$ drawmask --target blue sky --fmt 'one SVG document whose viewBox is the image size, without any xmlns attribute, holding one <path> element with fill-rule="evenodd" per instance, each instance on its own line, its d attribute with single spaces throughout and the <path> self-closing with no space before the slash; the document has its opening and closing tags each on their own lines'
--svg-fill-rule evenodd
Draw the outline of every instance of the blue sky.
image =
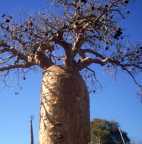
<svg viewBox="0 0 142 144">
<path fill-rule="evenodd" d="M 103 85 L 103 89 L 98 89 L 95 95 L 90 96 L 90 103 L 91 119 L 96 118 L 102 118 L 110 120 L 114 120 L 118 122 L 123 130 L 127 131 L 129 136 L 133 139 L 138 141 L 142 141 L 141 132 L 142 134 L 142 124 L 141 126 L 142 118 L 142 105 L 140 97 L 136 96 L 137 89 L 132 80 L 123 72 L 119 72 L 115 79 L 111 76 L 103 71 L 97 69 L 97 74 L 98 78 Z M 36 144 L 38 143 L 38 119 L 39 109 L 40 87 L 41 73 L 38 71 L 33 71 L 28 74 L 26 81 L 21 82 L 18 88 L 14 86 L 9 88 L 3 87 L 1 82 L 0 91 L 0 115 L 1 113 L 0 122 L 0 143 L 5 144 L 29 144 L 29 120 L 31 115 L 35 116 L 34 117 L 34 124 L 35 140 Z M 11 14 L 17 16 L 22 20 L 26 16 L 44 9 L 48 6 L 45 0 L 26 0 L 22 1 L 18 0 L 1 0 L 0 7 L 0 13 L 6 13 Z M 142 41 L 142 27 L 141 29 L 142 21 L 142 17 L 141 13 L 142 9 L 142 1 L 138 0 L 134 0 L 130 8 L 132 11 L 131 15 L 123 24 L 125 30 L 131 40 L 136 41 Z M 142 75 L 139 75 L 137 78 L 142 79 Z M 17 91 L 20 93 L 17 95 L 13 94 Z M 20 87 L 24 87 L 21 89 Z"/>
</svg>

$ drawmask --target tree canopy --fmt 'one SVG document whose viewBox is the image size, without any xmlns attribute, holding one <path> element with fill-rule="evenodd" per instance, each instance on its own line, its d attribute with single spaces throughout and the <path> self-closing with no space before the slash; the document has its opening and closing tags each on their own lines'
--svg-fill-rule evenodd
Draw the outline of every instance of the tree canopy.
<svg viewBox="0 0 142 144">
<path fill-rule="evenodd" d="M 22 70 L 28 68 L 35 66 L 39 66 L 40 68 L 45 69 L 53 65 L 61 65 L 70 70 L 80 71 L 85 69 L 91 73 L 95 74 L 95 70 L 90 68 L 90 65 L 99 65 L 108 69 L 114 69 L 118 68 L 124 71 L 130 75 L 130 76 L 139 87 L 142 87 L 137 81 L 134 74 L 142 71 L 142 46 L 139 44 L 132 45 L 126 41 L 123 29 L 119 21 L 122 19 L 125 19 L 130 12 L 126 8 L 130 1 L 128 0 L 108 0 L 104 1 L 84 0 L 55 0 L 54 3 L 58 7 L 60 7 L 60 14 L 56 14 L 44 13 L 27 18 L 24 23 L 15 23 L 13 17 L 5 14 L 2 15 L 0 19 L 0 69 L 1 73 L 6 73 L 13 70 L 18 69 Z"/>
<path fill-rule="evenodd" d="M 119 128 L 119 124 L 117 122 L 104 120 L 102 119 L 94 119 L 91 123 L 91 144 L 123 144 L 123 140 L 121 139 L 124 139 L 125 143 L 129 144 L 130 143 L 130 139 L 127 135 L 127 133 L 121 130 L 120 132 Z M 122 136 L 121 138 L 121 134 L 122 132 Z"/>
</svg>

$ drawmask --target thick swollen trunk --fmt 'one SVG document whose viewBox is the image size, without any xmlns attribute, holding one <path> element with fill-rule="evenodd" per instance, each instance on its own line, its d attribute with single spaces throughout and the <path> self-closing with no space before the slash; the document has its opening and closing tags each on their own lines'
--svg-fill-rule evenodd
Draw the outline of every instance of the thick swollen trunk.
<svg viewBox="0 0 142 144">
<path fill-rule="evenodd" d="M 52 66 L 49 68 L 44 72 L 42 84 L 41 99 L 40 120 L 40 144 L 88 144 L 90 139 L 90 130 L 89 109 L 89 98 L 87 90 L 84 82 L 81 76 L 76 72 L 70 72 L 58 66 Z"/>
</svg>

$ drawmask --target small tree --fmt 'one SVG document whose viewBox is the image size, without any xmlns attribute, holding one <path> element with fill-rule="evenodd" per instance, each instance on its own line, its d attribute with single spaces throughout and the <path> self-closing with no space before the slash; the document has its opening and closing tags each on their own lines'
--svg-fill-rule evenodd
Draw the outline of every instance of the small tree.
<svg viewBox="0 0 142 144">
<path fill-rule="evenodd" d="M 56 13 L 54 16 L 49 14 L 41 14 L 37 16 L 30 17 L 21 24 L 16 24 L 11 16 L 3 15 L 0 21 L 0 73 L 6 75 L 10 72 L 18 69 L 22 71 L 26 69 L 30 69 L 32 67 L 40 67 L 43 72 L 42 88 L 41 92 L 40 117 L 40 144 L 87 144 L 90 140 L 89 99 L 87 89 L 80 73 L 86 69 L 89 72 L 95 74 L 95 66 L 98 65 L 109 69 L 118 68 L 129 74 L 130 76 L 139 87 L 141 86 L 136 80 L 134 76 L 136 72 L 142 71 L 142 47 L 139 45 L 134 46 L 127 44 L 125 40 L 123 40 L 123 30 L 119 24 L 119 20 L 129 13 L 126 9 L 126 7 L 129 2 L 128 0 L 109 0 L 97 2 L 93 0 L 85 1 L 87 0 L 58 0 L 53 4 L 60 6 L 60 14 Z M 93 70 L 89 67 L 93 65 Z M 55 5 L 55 11 L 57 8 Z"/>
<path fill-rule="evenodd" d="M 96 119 L 91 122 L 91 144 L 100 144 L 98 143 L 105 144 L 123 144 L 123 141 L 119 130 L 119 126 L 118 123 L 117 123 L 113 121 L 109 121 L 100 119 Z M 122 135 L 124 140 L 126 144 L 130 144 L 130 140 L 128 136 L 127 137 L 127 133 L 121 130 Z"/>
</svg>

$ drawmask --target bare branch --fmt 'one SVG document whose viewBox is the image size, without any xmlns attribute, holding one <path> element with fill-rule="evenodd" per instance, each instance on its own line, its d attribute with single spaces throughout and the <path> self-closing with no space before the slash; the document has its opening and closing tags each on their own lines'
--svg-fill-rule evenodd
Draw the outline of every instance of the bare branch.
<svg viewBox="0 0 142 144">
<path fill-rule="evenodd" d="M 8 47 L 4 47 L 3 49 L 0 49 L 0 54 L 7 52 L 10 52 L 13 56 L 17 56 L 21 59 L 26 61 L 27 62 L 28 61 L 27 56 L 26 56 L 20 52 L 16 49 L 14 48 L 10 48 L 10 46 L 6 46 Z"/>
<path fill-rule="evenodd" d="M 72 48 L 73 55 L 77 55 L 76 54 L 81 47 L 85 41 L 85 39 L 84 34 L 80 33 L 81 34 L 78 34 Z"/>
<path fill-rule="evenodd" d="M 105 56 L 104 56 L 97 51 L 90 49 L 80 49 L 79 52 L 80 53 L 88 54 L 86 53 L 92 54 L 97 57 L 99 57 L 103 59 L 105 59 Z"/>
<path fill-rule="evenodd" d="M 81 59 L 81 60 L 78 64 L 78 69 L 80 70 L 85 68 L 94 63 L 94 64 L 98 64 L 103 65 L 108 61 L 104 59 L 104 60 L 97 58 L 93 58 L 95 59 L 91 58 L 85 57 L 87 58 Z"/>
<path fill-rule="evenodd" d="M 24 68 L 28 68 L 34 65 L 32 64 L 28 63 L 30 64 L 20 64 L 10 65 L 2 67 L 0 67 L 0 71 L 3 72 L 4 71 L 8 71 L 13 69 Z"/>
<path fill-rule="evenodd" d="M 138 82 L 135 77 L 131 72 L 132 71 L 130 71 L 124 66 L 122 66 L 122 69 L 128 73 L 128 74 L 132 79 L 136 85 L 140 88 L 142 88 L 142 85 L 138 83 Z"/>
</svg>

